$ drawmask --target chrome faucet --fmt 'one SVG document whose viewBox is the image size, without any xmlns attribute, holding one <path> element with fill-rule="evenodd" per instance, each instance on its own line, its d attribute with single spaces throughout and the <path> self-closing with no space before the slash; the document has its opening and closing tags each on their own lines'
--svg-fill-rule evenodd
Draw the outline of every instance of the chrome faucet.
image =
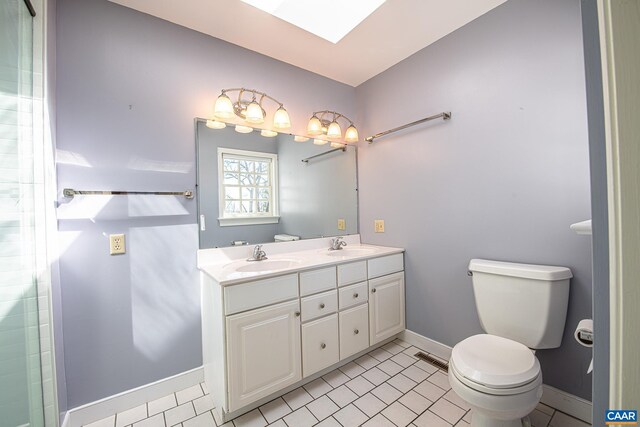
<svg viewBox="0 0 640 427">
<path fill-rule="evenodd" d="M 253 250 L 253 252 L 252 257 L 247 259 L 246 261 L 261 261 L 267 259 L 266 253 L 265 251 L 261 249 L 263 245 L 256 245 Z"/>
<path fill-rule="evenodd" d="M 329 251 L 337 250 L 341 250 L 344 246 L 347 246 L 347 243 L 342 240 L 343 238 L 342 236 L 338 236 L 338 237 L 331 239 L 330 244 Z"/>
</svg>

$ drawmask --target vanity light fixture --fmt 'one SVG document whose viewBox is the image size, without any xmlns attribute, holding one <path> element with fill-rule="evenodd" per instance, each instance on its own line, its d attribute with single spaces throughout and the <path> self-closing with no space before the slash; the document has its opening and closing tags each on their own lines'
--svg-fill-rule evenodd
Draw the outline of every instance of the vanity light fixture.
<svg viewBox="0 0 640 427">
<path fill-rule="evenodd" d="M 206 125 L 208 128 L 215 129 L 222 129 L 226 127 L 226 123 L 220 121 L 212 120 L 206 120 Z"/>
<path fill-rule="evenodd" d="M 308 123 L 307 130 L 307 134 L 314 136 L 326 135 L 326 137 L 332 140 L 342 139 L 342 130 L 338 120 L 342 119 L 348 122 L 349 124 L 344 136 L 344 142 L 358 142 L 358 132 L 352 120 L 351 120 L 342 114 L 334 111 L 324 110 L 315 112 L 314 112 Z"/>
<path fill-rule="evenodd" d="M 288 114 L 282 103 L 265 93 L 254 89 L 238 88 L 231 88 L 229 89 L 223 89 L 221 95 L 217 98 L 214 108 L 214 116 L 218 119 L 222 120 L 231 118 L 235 115 L 252 124 L 259 124 L 264 123 L 266 114 L 263 104 L 265 99 L 269 99 L 279 105 L 273 116 L 273 127 L 277 129 L 287 129 L 291 127 L 290 119 Z M 232 92 L 239 92 L 234 101 L 226 94 Z"/>
<path fill-rule="evenodd" d="M 309 138 L 307 137 L 296 135 L 294 137 L 294 141 L 297 142 L 305 142 L 309 140 Z"/>
<path fill-rule="evenodd" d="M 318 145 L 324 145 L 326 144 L 330 142 L 327 140 L 318 139 L 314 139 L 313 142 L 313 144 Z"/>
<path fill-rule="evenodd" d="M 345 146 L 346 145 L 338 142 L 331 142 L 330 146 L 333 148 L 344 148 Z"/>
</svg>

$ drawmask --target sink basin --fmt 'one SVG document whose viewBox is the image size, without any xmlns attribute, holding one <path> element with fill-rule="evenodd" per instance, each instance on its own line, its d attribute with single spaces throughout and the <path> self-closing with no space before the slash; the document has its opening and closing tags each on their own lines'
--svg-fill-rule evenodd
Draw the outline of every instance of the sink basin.
<svg viewBox="0 0 640 427">
<path fill-rule="evenodd" d="M 268 259 L 263 261 L 245 262 L 247 263 L 234 269 L 238 272 L 264 272 L 285 269 L 295 267 L 302 262 L 299 260 L 291 259 L 269 260 Z"/>
<path fill-rule="evenodd" d="M 326 255 L 336 257 L 358 256 L 362 256 L 369 255 L 375 253 L 375 249 L 371 248 L 348 247 L 339 250 L 329 251 L 330 250 L 325 251 Z"/>
</svg>

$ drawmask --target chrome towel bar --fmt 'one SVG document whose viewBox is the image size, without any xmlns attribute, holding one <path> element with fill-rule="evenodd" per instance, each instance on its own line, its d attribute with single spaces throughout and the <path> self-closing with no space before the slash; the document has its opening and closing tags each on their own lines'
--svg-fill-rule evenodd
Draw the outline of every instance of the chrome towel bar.
<svg viewBox="0 0 640 427">
<path fill-rule="evenodd" d="M 162 195 L 183 196 L 188 199 L 194 199 L 194 193 L 192 190 L 188 190 L 180 192 L 153 192 L 131 191 L 112 191 L 108 190 L 104 191 L 83 191 L 66 188 L 63 191 L 63 197 L 72 198 L 76 195 Z"/>
<path fill-rule="evenodd" d="M 440 118 L 447 120 L 451 119 L 451 112 L 443 112 L 438 114 L 421 119 L 398 127 L 382 132 L 378 133 L 365 139 L 369 144 L 373 143 L 375 139 L 385 136 L 391 133 L 399 131 L 418 124 Z"/>
</svg>

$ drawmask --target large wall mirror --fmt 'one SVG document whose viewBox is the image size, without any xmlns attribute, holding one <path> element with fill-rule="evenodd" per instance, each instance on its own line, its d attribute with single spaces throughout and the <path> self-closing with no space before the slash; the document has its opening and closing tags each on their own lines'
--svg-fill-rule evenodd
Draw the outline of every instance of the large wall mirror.
<svg viewBox="0 0 640 427">
<path fill-rule="evenodd" d="M 205 119 L 196 119 L 196 136 L 198 175 L 197 182 L 200 248 L 209 248 L 344 235 L 358 233 L 357 178 L 357 150 L 355 146 L 329 145 L 315 145 L 312 139 L 298 143 L 292 135 L 281 133 L 271 136 L 264 136 L 259 129 L 244 133 L 236 132 L 234 124 L 222 129 L 207 128 Z"/>
</svg>

